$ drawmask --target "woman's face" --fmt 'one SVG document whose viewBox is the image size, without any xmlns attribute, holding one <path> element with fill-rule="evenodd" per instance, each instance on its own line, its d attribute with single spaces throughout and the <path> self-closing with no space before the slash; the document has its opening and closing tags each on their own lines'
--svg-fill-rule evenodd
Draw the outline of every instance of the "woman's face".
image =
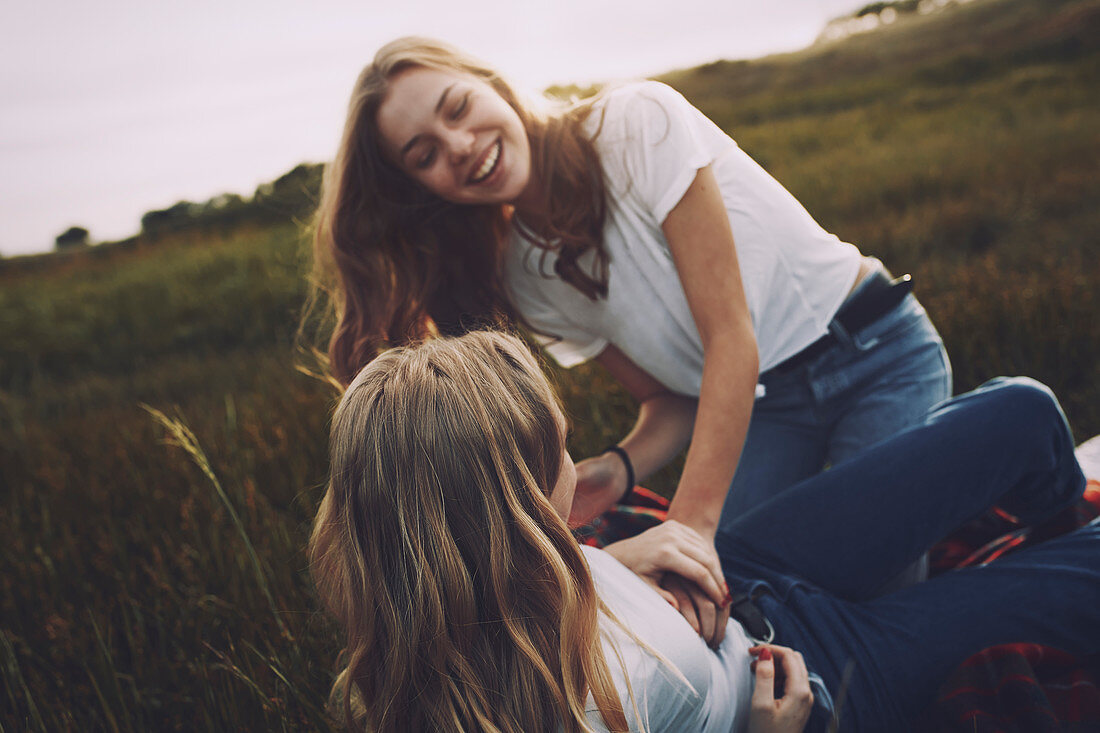
<svg viewBox="0 0 1100 733">
<path fill-rule="evenodd" d="M 526 132 L 517 113 L 489 84 L 474 76 L 455 71 L 415 67 L 400 72 L 391 79 L 388 92 L 377 112 L 377 124 L 386 154 L 413 179 L 443 199 L 460 204 L 500 204 L 513 202 L 523 194 L 531 179 L 531 151 Z"/>
</svg>

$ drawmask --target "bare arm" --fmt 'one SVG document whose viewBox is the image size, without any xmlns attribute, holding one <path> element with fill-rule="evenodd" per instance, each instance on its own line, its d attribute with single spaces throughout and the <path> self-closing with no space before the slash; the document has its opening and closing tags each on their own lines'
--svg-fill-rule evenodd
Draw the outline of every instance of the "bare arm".
<svg viewBox="0 0 1100 733">
<path fill-rule="evenodd" d="M 632 430 L 619 444 L 627 453 L 635 470 L 635 480 L 639 482 L 666 464 L 682 450 L 690 437 L 696 409 L 696 400 L 671 392 L 636 365 L 614 345 L 608 345 L 596 358 L 640 404 L 638 418 Z M 578 484 L 570 519 L 574 525 L 583 524 L 605 511 L 622 498 L 629 488 L 626 468 L 620 457 L 612 453 L 605 453 L 577 463 Z"/>
<path fill-rule="evenodd" d="M 701 389 L 690 449 L 668 516 L 693 528 L 713 541 L 721 510 L 737 465 L 750 420 L 758 374 L 758 355 L 729 220 L 714 176 L 709 166 L 700 169 L 692 185 L 662 224 L 688 303 L 700 335 L 704 353 Z"/>
<path fill-rule="evenodd" d="M 611 344 L 596 357 L 641 405 L 635 428 L 618 444 L 630 455 L 638 481 L 663 466 L 682 449 L 691 437 L 691 447 L 669 514 L 713 541 L 721 509 L 736 468 L 751 414 L 758 372 L 756 343 L 728 219 L 713 173 L 705 166 L 662 224 L 703 345 L 704 360 L 700 398 L 696 400 L 671 392 Z M 578 463 L 578 491 L 571 520 L 579 524 L 608 509 L 628 489 L 626 468 L 618 456 L 608 453 Z"/>
<path fill-rule="evenodd" d="M 700 399 L 694 400 L 668 390 L 611 344 L 596 357 L 640 404 L 638 420 L 629 434 L 619 444 L 631 458 L 638 481 L 662 467 L 691 440 L 691 448 L 668 517 L 679 520 L 712 541 L 728 489 L 734 474 L 751 415 L 758 372 L 756 343 L 727 216 L 711 171 L 704 167 L 663 225 L 703 345 L 704 359 Z M 625 466 L 616 454 L 603 454 L 578 463 L 578 494 L 571 519 L 578 524 L 606 510 L 628 490 Z"/>
<path fill-rule="evenodd" d="M 676 542 L 651 530 L 638 538 L 642 542 L 613 545 L 607 549 L 657 587 L 666 571 L 686 576 L 688 567 L 695 571 L 693 580 L 714 605 L 708 605 L 704 596 L 689 597 L 673 583 L 664 593 L 698 630 L 723 626 L 728 602 L 719 596 L 713 583 L 700 582 L 706 567 L 720 582 L 721 572 L 713 542 L 722 506 L 734 475 L 751 414 L 758 374 L 757 349 L 728 218 L 710 167 L 703 168 L 663 225 L 705 351 L 700 397 L 697 401 L 672 393 L 612 346 L 597 357 L 641 404 L 639 418 L 629 435 L 620 444 L 631 457 L 639 478 L 659 468 L 679 452 L 690 435 L 692 445 L 668 516 L 671 525 L 683 525 L 697 533 L 704 549 Z M 578 491 L 574 514 L 584 513 L 577 506 L 592 508 L 592 487 L 603 486 L 604 501 L 611 486 L 609 505 L 625 490 L 626 472 L 618 456 L 607 454 L 578 463 Z M 710 641 L 721 641 L 717 633 Z"/>
</svg>

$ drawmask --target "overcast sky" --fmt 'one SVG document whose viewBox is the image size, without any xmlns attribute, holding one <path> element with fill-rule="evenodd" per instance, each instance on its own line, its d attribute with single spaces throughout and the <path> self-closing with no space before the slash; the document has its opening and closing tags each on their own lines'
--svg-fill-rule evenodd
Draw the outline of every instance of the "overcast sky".
<svg viewBox="0 0 1100 733">
<path fill-rule="evenodd" d="M 90 3 L 39 0 L 2 3 L 0 16 L 0 252 L 6 256 L 50 249 L 55 236 L 71 225 L 85 226 L 96 241 L 126 237 L 138 231 L 142 213 L 186 199 L 202 201 L 224 191 L 250 195 L 259 183 L 271 180 L 303 161 L 325 161 L 333 155 L 352 82 L 380 45 L 400 35 L 419 34 L 446 39 L 499 67 L 516 82 L 537 89 L 556 83 L 603 81 L 647 76 L 722 58 L 750 58 L 809 46 L 828 20 L 867 4 L 862 0 L 684 0 L 613 2 L 601 0 L 409 0 L 387 3 L 370 0 L 192 0 L 187 3 L 123 0 Z"/>
</svg>

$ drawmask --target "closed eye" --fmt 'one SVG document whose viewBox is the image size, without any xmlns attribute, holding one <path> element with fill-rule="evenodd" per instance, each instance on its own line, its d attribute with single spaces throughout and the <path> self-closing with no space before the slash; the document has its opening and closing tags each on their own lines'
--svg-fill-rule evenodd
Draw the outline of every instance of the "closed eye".
<svg viewBox="0 0 1100 733">
<path fill-rule="evenodd" d="M 466 111 L 469 105 L 470 93 L 468 92 L 462 96 L 459 102 L 451 112 L 449 115 L 449 119 L 453 121 L 460 119 Z"/>
<path fill-rule="evenodd" d="M 425 169 L 431 166 L 435 159 L 436 154 L 436 150 L 435 146 L 431 146 L 424 154 L 418 157 L 414 164 L 417 169 Z"/>
</svg>

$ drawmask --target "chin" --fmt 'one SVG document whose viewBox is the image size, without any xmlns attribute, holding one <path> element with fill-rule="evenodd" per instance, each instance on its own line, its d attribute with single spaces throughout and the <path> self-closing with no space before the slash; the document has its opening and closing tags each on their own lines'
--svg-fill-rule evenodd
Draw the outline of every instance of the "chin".
<svg viewBox="0 0 1100 733">
<path fill-rule="evenodd" d="M 530 171 L 525 171 L 520 175 L 516 175 L 501 192 L 504 200 L 509 203 L 513 203 L 519 199 L 527 189 L 530 178 Z"/>
</svg>

